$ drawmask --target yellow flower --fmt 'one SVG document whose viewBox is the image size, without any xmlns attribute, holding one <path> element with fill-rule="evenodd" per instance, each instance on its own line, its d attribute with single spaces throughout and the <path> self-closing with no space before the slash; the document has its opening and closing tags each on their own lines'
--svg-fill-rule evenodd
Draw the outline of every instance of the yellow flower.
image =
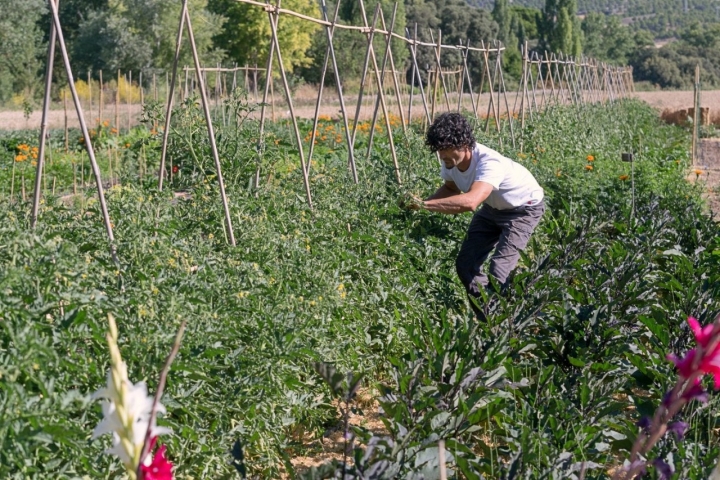
<svg viewBox="0 0 720 480">
<path fill-rule="evenodd" d="M 587 155 L 587 157 L 586 158 L 588 162 L 593 162 L 595 159 L 596 158 L 592 155 Z"/>
<path fill-rule="evenodd" d="M 528 158 L 526 154 L 521 152 L 522 153 L 518 153 L 518 157 L 522 159 Z"/>
<path fill-rule="evenodd" d="M 620 175 L 619 178 L 621 181 L 624 181 L 628 179 L 630 177 L 627 175 Z"/>
<path fill-rule="evenodd" d="M 590 171 L 594 170 L 593 169 L 592 165 L 586 165 L 585 168 L 586 170 Z"/>
</svg>

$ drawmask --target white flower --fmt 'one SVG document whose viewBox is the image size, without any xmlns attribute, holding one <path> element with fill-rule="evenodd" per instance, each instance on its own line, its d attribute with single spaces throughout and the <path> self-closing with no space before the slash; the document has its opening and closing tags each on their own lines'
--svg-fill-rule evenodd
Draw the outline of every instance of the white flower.
<svg viewBox="0 0 720 480">
<path fill-rule="evenodd" d="M 153 408 L 153 397 L 149 396 L 145 382 L 132 383 L 128 378 L 126 365 L 121 358 L 117 343 L 118 334 L 116 325 L 113 318 L 109 316 L 110 328 L 107 338 L 111 356 L 111 367 L 108 373 L 106 387 L 99 390 L 93 394 L 93 399 L 100 398 L 105 400 L 102 405 L 103 419 L 94 430 L 92 438 L 96 438 L 107 433 L 113 433 L 112 446 L 106 453 L 118 456 L 126 468 L 131 479 L 134 479 L 143 449 L 145 438 Z M 153 421 L 150 434 L 151 438 L 161 434 L 170 433 L 169 429 L 162 427 L 157 427 Z M 156 412 L 164 413 L 165 409 L 159 402 L 156 406 Z"/>
</svg>

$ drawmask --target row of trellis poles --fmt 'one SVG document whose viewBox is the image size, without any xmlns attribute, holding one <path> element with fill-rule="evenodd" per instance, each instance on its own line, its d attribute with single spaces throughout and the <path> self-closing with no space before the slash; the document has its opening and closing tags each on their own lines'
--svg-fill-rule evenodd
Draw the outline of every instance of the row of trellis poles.
<svg viewBox="0 0 720 480">
<path fill-rule="evenodd" d="M 461 45 L 442 44 L 442 32 L 430 33 L 431 42 L 418 41 L 417 26 L 401 35 L 395 32 L 397 2 L 388 23 L 378 3 L 369 22 L 363 0 L 358 0 L 363 20 L 362 26 L 338 24 L 339 0 L 331 20 L 325 1 L 321 0 L 322 19 L 312 18 L 280 7 L 252 0 L 235 0 L 265 9 L 271 32 L 271 47 L 265 67 L 203 68 L 200 64 L 187 5 L 188 0 L 183 0 L 177 36 L 173 69 L 166 78 L 167 103 L 158 185 L 161 190 L 167 171 L 167 146 L 174 103 L 178 95 L 182 101 L 195 92 L 200 95 L 224 210 L 229 243 L 235 244 L 229 205 L 224 186 L 220 159 L 215 140 L 210 92 L 214 90 L 215 106 L 219 107 L 223 97 L 239 87 L 238 73 L 245 78 L 244 88 L 260 104 L 258 160 L 264 155 L 264 132 L 268 107 L 275 109 L 274 76 L 280 80 L 300 159 L 308 206 L 313 209 L 309 175 L 327 75 L 333 75 L 337 99 L 331 106 L 337 111 L 338 106 L 347 149 L 349 172 L 358 183 L 355 146 L 361 117 L 371 118 L 366 156 L 372 152 L 376 124 L 383 121 L 397 181 L 402 183 L 390 116 L 399 117 L 402 131 L 406 132 L 411 119 L 418 118 L 427 126 L 442 111 L 462 111 L 483 123 L 486 132 L 493 126 L 499 132 L 508 133 L 514 145 L 527 119 L 550 105 L 613 101 L 633 91 L 631 69 L 607 66 L 584 58 L 579 60 L 523 50 L 523 71 L 512 107 L 502 68 L 504 47 L 499 43 L 472 45 L 468 41 Z M 296 106 L 282 59 L 278 32 L 280 15 L 289 15 L 322 25 L 327 39 L 327 46 L 312 117 L 313 125 L 309 141 L 304 145 L 297 119 Z M 113 241 L 112 226 L 107 213 L 100 174 L 74 82 L 57 13 L 57 0 L 49 0 L 52 16 L 46 79 L 46 93 L 43 111 L 32 220 L 33 227 L 37 219 L 43 165 L 54 51 L 57 39 L 61 48 L 70 89 L 95 179 L 106 229 L 111 245 Z M 357 97 L 346 95 L 338 65 L 333 40 L 336 29 L 351 30 L 364 37 L 366 45 Z M 396 66 L 391 47 L 392 41 L 401 42 L 408 46 L 410 61 L 409 84 Z M 195 67 L 183 69 L 184 79 L 180 77 L 178 63 L 183 33 L 186 29 Z M 434 61 L 420 68 L 418 52 L 430 52 Z M 471 68 L 480 73 L 479 85 L 473 86 Z M 454 52 L 455 66 L 447 67 L 449 62 L 445 52 Z M 207 81 L 209 72 L 214 73 L 215 87 L 210 87 Z M 157 97 L 157 79 L 153 76 L 153 96 Z M 261 174 L 259 166 L 255 176 L 255 185 L 259 185 Z M 375 52 L 380 42 L 382 51 Z M 262 92 L 258 90 L 264 80 Z"/>
</svg>

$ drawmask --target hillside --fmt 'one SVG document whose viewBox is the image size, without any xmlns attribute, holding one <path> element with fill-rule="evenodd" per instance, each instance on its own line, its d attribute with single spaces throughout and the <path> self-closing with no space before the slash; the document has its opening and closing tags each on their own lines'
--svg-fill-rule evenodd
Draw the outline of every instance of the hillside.
<svg viewBox="0 0 720 480">
<path fill-rule="evenodd" d="M 720 4 L 715 0 L 578 0 L 578 13 L 582 15 L 592 12 L 599 12 L 617 15 L 624 18 L 624 23 L 631 24 L 637 28 L 650 30 L 658 37 L 667 35 L 675 30 L 686 26 L 696 21 L 701 23 L 720 22 Z M 512 4 L 537 8 L 543 8 L 545 0 L 515 0 Z M 467 0 L 469 4 L 485 9 L 492 9 L 495 0 Z"/>
</svg>

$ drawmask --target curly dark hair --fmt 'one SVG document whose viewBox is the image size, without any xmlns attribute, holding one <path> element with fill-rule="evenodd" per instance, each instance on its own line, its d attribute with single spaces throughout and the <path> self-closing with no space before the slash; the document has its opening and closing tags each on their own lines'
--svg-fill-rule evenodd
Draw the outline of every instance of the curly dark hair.
<svg viewBox="0 0 720 480">
<path fill-rule="evenodd" d="M 464 116 L 458 113 L 450 112 L 439 115 L 428 129 L 425 136 L 425 144 L 433 152 L 450 148 L 458 148 L 467 147 L 471 149 L 475 146 L 476 140 L 473 134 L 472 127 Z"/>
</svg>

